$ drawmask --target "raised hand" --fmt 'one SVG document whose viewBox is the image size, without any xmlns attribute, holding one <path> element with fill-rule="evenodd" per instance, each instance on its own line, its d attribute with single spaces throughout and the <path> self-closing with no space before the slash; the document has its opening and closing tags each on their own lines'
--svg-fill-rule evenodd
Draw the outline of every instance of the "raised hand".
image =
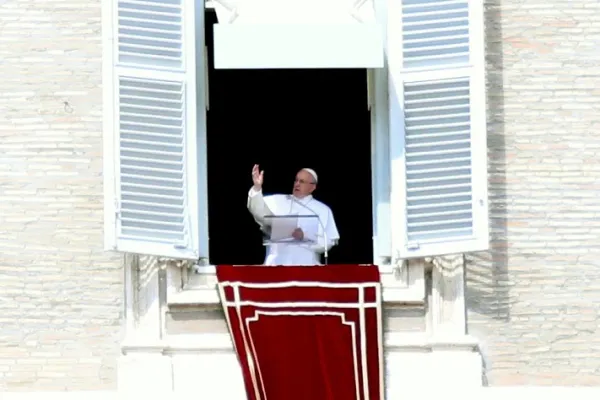
<svg viewBox="0 0 600 400">
<path fill-rule="evenodd" d="M 256 190 L 262 190 L 264 171 L 259 171 L 259 165 L 255 164 L 252 170 L 252 178 L 255 191 Z"/>
</svg>

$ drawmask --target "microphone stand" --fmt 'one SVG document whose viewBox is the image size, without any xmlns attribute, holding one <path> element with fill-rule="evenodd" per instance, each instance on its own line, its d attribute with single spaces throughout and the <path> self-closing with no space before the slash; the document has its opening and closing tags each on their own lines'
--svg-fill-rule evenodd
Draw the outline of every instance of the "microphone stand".
<svg viewBox="0 0 600 400">
<path fill-rule="evenodd" d="M 306 205 L 297 200 L 293 195 L 289 195 L 290 200 L 304 208 L 308 210 L 317 217 L 317 219 L 323 231 L 324 245 L 324 257 L 325 265 L 328 265 L 328 239 L 326 230 L 319 216 L 316 212 Z"/>
</svg>

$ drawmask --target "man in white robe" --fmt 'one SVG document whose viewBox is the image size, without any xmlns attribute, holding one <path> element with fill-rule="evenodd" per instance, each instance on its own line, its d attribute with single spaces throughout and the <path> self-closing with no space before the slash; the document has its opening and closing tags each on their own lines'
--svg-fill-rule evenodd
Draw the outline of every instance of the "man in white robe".
<svg viewBox="0 0 600 400">
<path fill-rule="evenodd" d="M 318 182 L 318 177 L 315 171 L 309 168 L 304 168 L 297 173 L 291 195 L 277 194 L 263 197 L 262 186 L 265 172 L 259 170 L 259 165 L 254 165 L 252 172 L 253 185 L 248 194 L 247 207 L 262 230 L 266 233 L 270 232 L 271 219 L 264 217 L 292 215 L 318 217 L 318 227 L 309 226 L 316 218 L 298 218 L 298 226 L 289 233 L 296 241 L 288 243 L 276 243 L 268 245 L 264 265 L 320 265 L 320 254 L 324 253 L 333 247 L 339 239 L 339 235 L 331 209 L 323 203 L 315 199 L 312 194 Z"/>
</svg>

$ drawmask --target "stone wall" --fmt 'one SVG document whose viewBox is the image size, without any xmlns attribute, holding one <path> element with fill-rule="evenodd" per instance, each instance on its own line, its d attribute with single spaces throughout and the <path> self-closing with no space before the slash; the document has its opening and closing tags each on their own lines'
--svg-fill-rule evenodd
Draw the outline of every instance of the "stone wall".
<svg viewBox="0 0 600 400">
<path fill-rule="evenodd" d="M 469 331 L 482 340 L 488 382 L 492 385 L 536 384 L 600 384 L 600 332 L 598 315 L 600 311 L 600 104 L 600 3 L 586 0 L 562 0 L 550 2 L 538 0 L 487 0 L 486 5 L 488 79 L 490 210 L 493 242 L 491 252 L 468 256 L 467 287 Z"/>
<path fill-rule="evenodd" d="M 123 256 L 103 252 L 102 106 L 101 71 L 101 1 L 68 1 L 0 0 L 0 390 L 106 390 L 116 388 L 116 366 L 121 328 Z"/>
</svg>

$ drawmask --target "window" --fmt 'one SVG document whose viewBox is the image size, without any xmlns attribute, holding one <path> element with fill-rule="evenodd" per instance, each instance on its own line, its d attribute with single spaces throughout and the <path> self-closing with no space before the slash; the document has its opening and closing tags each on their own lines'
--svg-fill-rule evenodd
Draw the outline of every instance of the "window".
<svg viewBox="0 0 600 400">
<path fill-rule="evenodd" d="M 387 12 L 377 10 L 378 21 L 387 26 L 387 66 L 370 70 L 371 86 L 373 217 L 375 264 L 396 264 L 399 260 L 449 253 L 485 250 L 488 244 L 486 135 L 483 30 L 483 6 L 481 1 L 405 0 L 390 3 Z M 206 146 L 206 71 L 203 4 L 188 0 L 112 0 L 106 2 L 103 16 L 105 25 L 104 81 L 105 93 L 105 241 L 107 249 L 188 260 L 208 259 L 208 246 Z"/>
</svg>

